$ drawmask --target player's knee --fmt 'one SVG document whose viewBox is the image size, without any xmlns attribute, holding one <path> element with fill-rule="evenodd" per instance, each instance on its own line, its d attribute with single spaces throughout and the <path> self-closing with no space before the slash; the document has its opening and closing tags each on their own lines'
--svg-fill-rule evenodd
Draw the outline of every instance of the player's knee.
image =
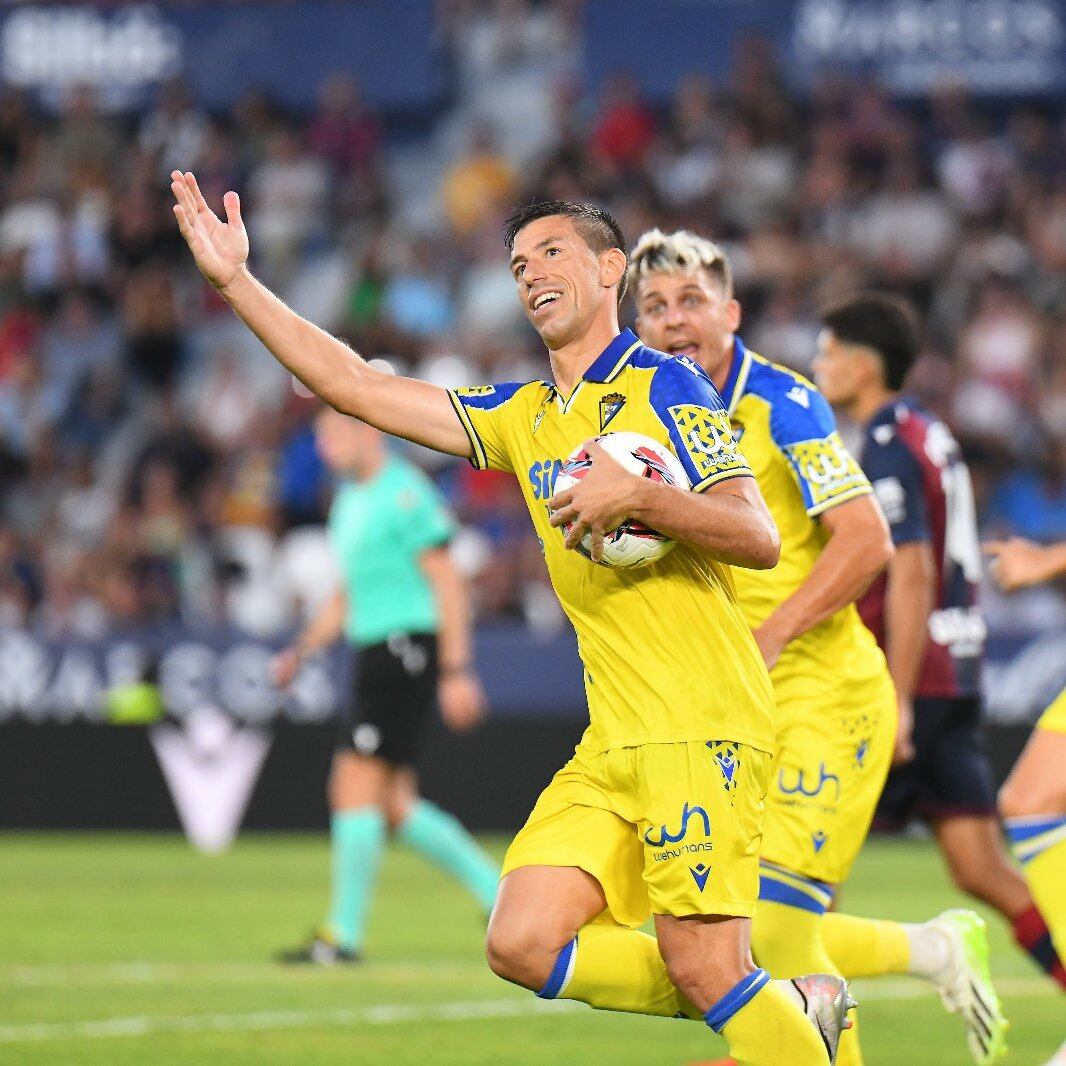
<svg viewBox="0 0 1066 1066">
<path fill-rule="evenodd" d="M 497 976 L 535 991 L 541 989 L 547 981 L 561 945 L 555 951 L 551 944 L 545 942 L 543 931 L 536 928 L 535 924 L 509 921 L 506 915 L 494 914 L 486 940 L 486 957 L 490 968 Z"/>
<path fill-rule="evenodd" d="M 532 989 L 543 988 L 551 966 L 546 966 L 543 944 L 538 943 L 532 932 L 495 920 L 489 926 L 485 944 L 485 956 L 488 960 L 488 968 L 503 980 Z"/>
<path fill-rule="evenodd" d="M 1031 782 L 1026 788 L 1021 788 L 1008 779 L 998 792 L 998 806 L 1000 814 L 1004 819 L 1034 817 L 1042 815 L 1060 813 L 1057 809 L 1062 807 L 1061 802 L 1056 803 L 1054 795 L 1050 792 L 1036 787 Z"/>
</svg>

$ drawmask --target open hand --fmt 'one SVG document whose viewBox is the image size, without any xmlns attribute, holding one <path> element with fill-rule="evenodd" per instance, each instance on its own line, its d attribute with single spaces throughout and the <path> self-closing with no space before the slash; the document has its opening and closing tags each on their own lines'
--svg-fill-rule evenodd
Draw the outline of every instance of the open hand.
<svg viewBox="0 0 1066 1066">
<path fill-rule="evenodd" d="M 239 197 L 235 191 L 227 192 L 223 198 L 227 221 L 223 223 L 208 206 L 200 191 L 194 175 L 190 172 L 183 173 L 175 170 L 171 175 L 172 181 L 171 188 L 176 201 L 173 209 L 181 233 L 189 246 L 199 270 L 212 285 L 221 290 L 231 283 L 244 266 L 249 254 L 249 240 L 241 217 Z"/>
<path fill-rule="evenodd" d="M 546 504 L 551 512 L 550 523 L 556 527 L 569 525 L 564 540 L 566 549 L 575 549 L 586 535 L 591 535 L 590 555 L 594 562 L 599 562 L 603 557 L 604 535 L 617 527 L 631 515 L 636 492 L 642 480 L 640 476 L 629 472 L 594 441 L 589 441 L 584 446 L 593 461 L 591 466 L 577 484 L 554 495 Z"/>
<path fill-rule="evenodd" d="M 1053 576 L 1053 568 L 1049 566 L 1050 554 L 1047 548 L 1021 537 L 1015 536 L 1005 541 L 990 541 L 982 545 L 983 552 L 992 557 L 989 568 L 997 583 L 1008 592 L 1039 583 Z"/>
</svg>

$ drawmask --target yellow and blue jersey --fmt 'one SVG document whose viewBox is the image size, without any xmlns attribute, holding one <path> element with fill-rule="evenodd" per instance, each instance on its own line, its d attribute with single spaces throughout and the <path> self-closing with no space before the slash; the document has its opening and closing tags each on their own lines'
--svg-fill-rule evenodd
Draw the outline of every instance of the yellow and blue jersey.
<svg viewBox="0 0 1066 1066">
<path fill-rule="evenodd" d="M 801 375 L 772 363 L 747 348 L 736 339 L 732 367 L 722 392 L 734 433 L 750 463 L 781 537 L 781 560 L 772 571 L 735 570 L 737 595 L 746 619 L 754 629 L 805 582 L 828 540 L 817 516 L 845 502 L 871 493 L 871 484 L 840 438 L 831 408 L 819 391 Z M 846 683 L 849 677 L 866 677 L 885 670 L 884 658 L 853 604 L 848 605 L 785 647 L 772 676 L 806 672 Z"/>
<path fill-rule="evenodd" d="M 736 598 L 731 568 L 682 543 L 658 562 L 633 570 L 616 570 L 594 564 L 577 552 L 564 549 L 562 532 L 550 524 L 546 505 L 563 462 L 577 446 L 605 432 L 625 430 L 644 434 L 673 449 L 698 492 L 730 478 L 751 476 L 751 469 L 731 433 L 727 414 L 714 386 L 697 364 L 649 349 L 625 329 L 591 365 L 568 397 L 546 380 L 452 390 L 451 400 L 471 442 L 473 466 L 516 473 L 561 604 L 577 632 L 591 720 L 584 744 L 592 752 L 658 742 L 731 740 L 767 751 L 774 750 L 773 697 L 768 675 Z"/>
</svg>

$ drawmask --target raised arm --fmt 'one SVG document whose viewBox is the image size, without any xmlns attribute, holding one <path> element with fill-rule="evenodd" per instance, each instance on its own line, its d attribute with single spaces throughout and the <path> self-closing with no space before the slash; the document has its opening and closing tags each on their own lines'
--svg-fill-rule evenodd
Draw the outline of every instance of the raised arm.
<svg viewBox="0 0 1066 1066">
<path fill-rule="evenodd" d="M 298 315 L 252 276 L 247 267 L 249 243 L 236 192 L 227 192 L 224 198 L 225 223 L 208 207 L 192 173 L 172 172 L 172 190 L 175 197 L 174 214 L 199 270 L 281 364 L 330 406 L 387 432 L 447 453 L 470 458 L 471 444 L 445 390 L 427 383 L 378 371 L 342 342 Z"/>
</svg>

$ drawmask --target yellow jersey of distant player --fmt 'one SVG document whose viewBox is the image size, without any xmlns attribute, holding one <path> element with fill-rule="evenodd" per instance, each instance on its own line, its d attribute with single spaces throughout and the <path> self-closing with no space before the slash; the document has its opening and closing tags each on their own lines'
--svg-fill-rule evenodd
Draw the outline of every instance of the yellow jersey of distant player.
<svg viewBox="0 0 1066 1066">
<path fill-rule="evenodd" d="M 805 582 L 829 539 L 817 516 L 845 502 L 872 493 L 870 483 L 841 440 L 831 408 L 820 393 L 807 379 L 748 350 L 739 338 L 735 342 L 732 369 L 722 391 L 734 434 L 748 459 L 781 536 L 781 558 L 774 570 L 734 570 L 738 598 L 748 623 L 755 629 Z M 799 673 L 820 675 L 824 683 L 846 686 L 850 679 L 863 680 L 886 669 L 883 655 L 853 605 L 848 605 L 787 645 L 772 673 L 775 683 L 784 676 Z"/>
<path fill-rule="evenodd" d="M 553 587 L 575 629 L 584 669 L 591 725 L 583 742 L 588 751 L 664 742 L 728 740 L 774 751 L 773 696 L 768 675 L 736 599 L 731 568 L 688 545 L 679 544 L 659 561 L 626 571 L 595 565 L 577 551 L 565 549 L 561 530 L 551 526 L 546 505 L 563 462 L 577 446 L 605 432 L 625 430 L 644 434 L 674 450 L 697 492 L 728 479 L 752 474 L 733 438 L 720 396 L 697 364 L 649 349 L 626 329 L 600 354 L 568 397 L 549 382 L 510 383 L 452 390 L 452 403 L 470 438 L 474 466 L 515 472 L 542 546 Z"/>
</svg>

